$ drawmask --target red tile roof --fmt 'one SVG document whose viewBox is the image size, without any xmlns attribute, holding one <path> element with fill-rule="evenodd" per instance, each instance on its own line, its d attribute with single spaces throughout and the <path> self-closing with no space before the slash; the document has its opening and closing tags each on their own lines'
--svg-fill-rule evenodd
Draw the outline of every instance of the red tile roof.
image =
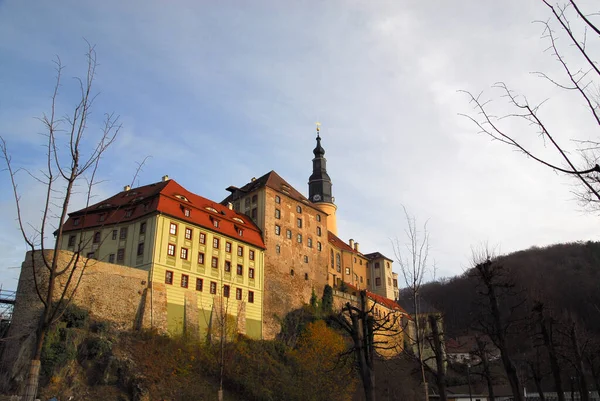
<svg viewBox="0 0 600 401">
<path fill-rule="evenodd" d="M 371 292 L 366 290 L 367 297 L 375 302 L 380 304 L 390 309 L 395 310 L 399 312 L 408 316 L 408 313 L 399 305 L 394 301 L 387 298 Z M 347 287 L 354 291 L 358 292 L 361 290 L 353 285 L 348 283 L 344 283 Z"/>
<path fill-rule="evenodd" d="M 361 255 L 363 254 L 361 254 L 352 248 L 346 243 L 330 231 L 328 231 L 328 241 L 336 247 L 344 251 L 353 253 Z"/>
<path fill-rule="evenodd" d="M 146 215 L 161 213 L 219 233 L 256 246 L 265 249 L 261 231 L 250 218 L 213 201 L 190 192 L 173 180 L 167 180 L 121 192 L 92 206 L 69 214 L 69 218 L 62 227 L 65 232 L 96 227 L 108 226 L 137 219 Z M 190 209 L 190 216 L 185 216 L 184 209 Z M 213 220 L 219 220 L 219 227 L 214 227 Z M 99 218 L 100 214 L 105 214 L 105 219 L 101 222 Z M 75 226 L 74 221 L 79 217 L 79 224 Z M 238 235 L 238 230 L 244 231 L 242 236 Z M 211 208 L 217 212 L 210 211 L 206 208 Z M 233 219 L 240 219 L 242 223 Z"/>
<path fill-rule="evenodd" d="M 250 182 L 239 188 L 231 186 L 226 189 L 232 193 L 220 203 L 225 205 L 229 202 L 233 202 L 242 197 L 254 191 L 264 187 L 268 187 L 295 200 L 313 208 L 322 213 L 315 205 L 297 190 L 288 183 L 278 174 L 273 170 L 256 179 L 252 179 Z"/>
</svg>

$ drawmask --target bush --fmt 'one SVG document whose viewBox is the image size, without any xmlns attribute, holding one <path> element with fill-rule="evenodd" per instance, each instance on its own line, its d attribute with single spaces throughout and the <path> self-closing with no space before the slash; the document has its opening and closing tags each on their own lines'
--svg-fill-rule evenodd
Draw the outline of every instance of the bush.
<svg viewBox="0 0 600 401">
<path fill-rule="evenodd" d="M 61 367 L 65 365 L 76 358 L 77 354 L 77 334 L 70 329 L 63 327 L 57 327 L 53 330 L 50 330 L 46 335 L 44 341 L 41 358 L 42 371 L 47 378 L 51 377 L 57 367 Z"/>
<path fill-rule="evenodd" d="M 66 323 L 66 328 L 83 328 L 87 326 L 89 318 L 89 312 L 84 309 L 70 303 L 63 312 L 62 318 L 61 320 Z"/>
<path fill-rule="evenodd" d="M 86 355 L 87 359 L 94 359 L 99 358 L 109 353 L 112 349 L 112 342 L 105 338 L 101 337 L 92 337 L 87 340 L 86 345 Z"/>
</svg>

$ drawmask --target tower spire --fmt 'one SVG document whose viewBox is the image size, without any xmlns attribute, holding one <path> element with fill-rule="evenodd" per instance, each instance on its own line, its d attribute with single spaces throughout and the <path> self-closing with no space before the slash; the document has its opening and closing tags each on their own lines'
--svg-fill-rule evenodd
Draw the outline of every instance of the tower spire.
<svg viewBox="0 0 600 401">
<path fill-rule="evenodd" d="M 316 139 L 317 143 L 315 148 L 313 151 L 314 157 L 312 161 L 313 163 L 313 170 L 312 174 L 309 178 L 309 199 L 314 203 L 322 202 L 333 203 L 332 190 L 332 183 L 326 169 L 326 160 L 324 156 L 325 151 L 321 144 L 320 129 L 321 123 L 317 122 L 316 125 Z"/>
</svg>

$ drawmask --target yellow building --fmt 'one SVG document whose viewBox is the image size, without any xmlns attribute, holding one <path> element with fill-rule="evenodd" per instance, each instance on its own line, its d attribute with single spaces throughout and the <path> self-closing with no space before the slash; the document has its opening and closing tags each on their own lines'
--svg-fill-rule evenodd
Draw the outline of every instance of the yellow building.
<svg viewBox="0 0 600 401">
<path fill-rule="evenodd" d="M 136 188 L 125 187 L 123 191 L 90 207 L 71 213 L 63 228 L 64 234 L 61 249 L 80 252 L 85 257 L 147 270 L 149 282 L 165 284 L 167 296 L 167 313 L 169 333 L 181 333 L 184 328 L 186 302 L 193 298 L 199 313 L 198 324 L 201 336 L 214 326 L 215 316 L 224 311 L 235 319 L 238 330 L 253 338 L 262 338 L 264 271 L 264 244 L 260 230 L 248 217 L 235 212 L 231 206 L 224 206 L 190 192 L 166 176 L 160 182 Z"/>
<path fill-rule="evenodd" d="M 368 260 L 363 254 L 359 252 L 359 244 L 352 239 L 347 244 L 330 231 L 328 235 L 330 249 L 329 252 L 328 277 L 328 284 L 334 287 L 339 287 L 343 281 L 360 289 L 364 289 L 368 288 L 367 264 Z"/>
</svg>

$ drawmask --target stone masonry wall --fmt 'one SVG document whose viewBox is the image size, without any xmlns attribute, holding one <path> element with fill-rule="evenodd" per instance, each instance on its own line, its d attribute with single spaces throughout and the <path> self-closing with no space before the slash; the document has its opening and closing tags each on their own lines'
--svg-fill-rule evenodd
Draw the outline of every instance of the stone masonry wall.
<svg viewBox="0 0 600 401">
<path fill-rule="evenodd" d="M 148 271 L 80 258 L 76 272 L 79 272 L 87 260 L 80 283 L 73 297 L 73 304 L 88 310 L 92 318 L 111 322 L 118 329 L 127 330 L 152 327 L 161 332 L 166 332 L 166 298 L 164 287 L 156 284 L 153 290 L 148 284 Z M 36 293 L 33 275 L 33 265 L 35 264 L 38 280 L 42 289 L 42 295 L 47 287 L 47 271 L 43 264 L 41 252 L 36 252 L 32 260 L 32 253 L 28 252 L 22 265 L 16 297 L 12 321 L 7 337 L 7 341 L 2 357 L 0 367 L 2 371 L 8 373 L 13 382 L 17 385 L 24 379 L 28 362 L 35 342 L 35 331 L 42 312 L 43 306 Z M 59 251 L 59 266 L 65 266 L 71 260 L 73 253 L 66 251 Z M 55 299 L 59 298 L 68 277 L 68 273 L 59 277 Z M 54 252 L 48 251 L 46 257 L 51 258 Z M 68 294 L 72 294 L 73 284 L 70 284 Z M 72 283 L 79 278 L 79 274 L 75 274 Z"/>
</svg>

